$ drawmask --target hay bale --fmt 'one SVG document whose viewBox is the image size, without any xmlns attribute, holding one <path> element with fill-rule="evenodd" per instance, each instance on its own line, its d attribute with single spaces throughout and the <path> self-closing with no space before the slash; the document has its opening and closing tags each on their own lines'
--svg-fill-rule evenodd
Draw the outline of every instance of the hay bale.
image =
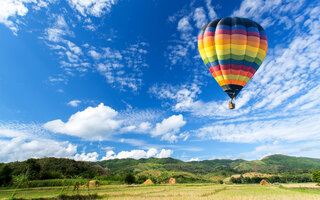
<svg viewBox="0 0 320 200">
<path fill-rule="evenodd" d="M 146 184 L 153 184 L 152 180 L 148 179 L 142 184 L 148 185 Z"/>
<path fill-rule="evenodd" d="M 269 185 L 269 183 L 264 179 L 262 179 L 260 183 L 260 185 Z"/>
<path fill-rule="evenodd" d="M 95 180 L 91 180 L 90 182 L 89 180 L 89 187 L 97 186 L 96 185 L 96 181 Z"/>
<path fill-rule="evenodd" d="M 174 178 L 170 178 L 169 180 L 169 184 L 175 184 L 176 183 L 176 179 Z"/>
</svg>

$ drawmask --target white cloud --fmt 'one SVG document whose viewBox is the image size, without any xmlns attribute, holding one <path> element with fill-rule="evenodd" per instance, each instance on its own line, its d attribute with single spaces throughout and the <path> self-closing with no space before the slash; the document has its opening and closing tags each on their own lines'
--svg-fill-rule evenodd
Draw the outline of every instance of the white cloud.
<svg viewBox="0 0 320 200">
<path fill-rule="evenodd" d="M 109 151 L 105 154 L 107 155 L 103 157 L 102 160 L 119 159 L 131 158 L 135 159 L 148 158 L 152 157 L 163 158 L 169 157 L 172 155 L 173 151 L 169 149 L 162 149 L 159 154 L 158 151 L 158 150 L 154 148 L 152 148 L 147 151 L 143 150 L 136 150 L 126 151 L 122 151 L 117 154 L 113 151 Z"/>
<path fill-rule="evenodd" d="M 169 149 L 162 149 L 159 154 L 158 154 L 154 157 L 161 158 L 165 158 L 170 157 L 173 153 L 173 151 Z"/>
<path fill-rule="evenodd" d="M 301 141 L 320 140 L 320 123 L 319 125 L 320 118 L 320 114 L 314 114 L 312 115 L 301 115 L 294 117 L 281 118 L 268 120 L 267 119 L 247 121 L 235 123 L 214 123 L 211 125 L 205 126 L 199 129 L 194 131 L 195 135 L 203 139 L 209 139 L 218 140 L 224 142 L 249 143 L 266 142 L 279 141 L 283 141 L 294 142 Z"/>
<path fill-rule="evenodd" d="M 156 85 L 152 86 L 149 90 L 149 93 L 153 94 L 156 98 L 163 99 L 169 99 L 174 100 L 175 104 L 172 108 L 175 110 L 183 110 L 184 108 L 188 108 L 194 105 L 194 101 L 198 95 L 199 94 L 201 93 L 199 86 L 193 83 L 194 84 L 189 84 L 177 86 L 173 86 L 168 84 L 163 84 L 160 86 Z"/>
<path fill-rule="evenodd" d="M 67 41 L 67 44 L 69 48 L 73 53 L 77 55 L 81 55 L 82 53 L 82 52 L 81 48 L 77 46 L 73 43 L 69 41 Z"/>
<path fill-rule="evenodd" d="M 98 60 L 102 58 L 102 55 L 96 51 L 95 50 L 91 50 L 87 52 L 90 53 L 88 54 L 96 60 Z"/>
<path fill-rule="evenodd" d="M 238 157 L 251 160 L 259 158 L 262 158 L 266 156 L 276 154 L 280 154 L 296 156 L 300 156 L 314 158 L 320 158 L 320 153 L 319 140 L 311 140 L 309 141 L 292 143 L 278 142 L 263 144 L 258 146 L 252 151 L 239 154 Z"/>
<path fill-rule="evenodd" d="M 206 0 L 206 9 L 207 7 L 209 17 L 209 21 L 218 18 L 213 6 L 210 4 L 212 4 L 211 0 Z"/>
<path fill-rule="evenodd" d="M 81 102 L 80 100 L 73 100 L 69 102 L 68 101 L 68 105 L 69 105 L 73 107 L 78 107 Z"/>
<path fill-rule="evenodd" d="M 163 120 L 161 123 L 157 123 L 155 128 L 151 131 L 151 135 L 154 137 L 161 136 L 163 137 L 160 139 L 165 140 L 170 142 L 174 142 L 176 141 L 178 137 L 175 134 L 179 132 L 181 127 L 183 127 L 186 123 L 187 122 L 183 120 L 183 116 L 180 114 L 178 115 L 172 115 L 172 116 L 168 118 Z"/>
<path fill-rule="evenodd" d="M 78 154 L 77 153 L 74 157 L 75 160 L 80 161 L 90 161 L 94 162 L 98 160 L 99 154 L 97 152 L 87 153 L 87 154 L 83 152 L 84 153 Z"/>
<path fill-rule="evenodd" d="M 217 16 L 214 10 L 214 6 L 211 6 L 211 0 L 205 2 L 205 7 L 208 11 L 205 11 L 204 7 L 200 7 L 196 8 L 192 6 L 187 10 L 183 9 L 179 11 L 173 16 L 169 17 L 169 21 L 173 23 L 177 23 L 176 25 L 179 32 L 177 36 L 178 38 L 174 40 L 169 44 L 165 53 L 165 58 L 166 56 L 172 65 L 176 65 L 178 64 L 183 66 L 186 65 L 197 65 L 195 62 L 199 62 L 198 66 L 199 65 L 202 64 L 201 62 L 192 58 L 197 57 L 198 56 L 198 52 L 196 48 L 197 38 L 198 33 L 200 28 L 209 22 L 207 12 L 212 21 Z M 194 69 L 192 68 L 186 68 L 189 69 Z"/>
<path fill-rule="evenodd" d="M 149 121 L 154 121 L 158 119 L 160 115 L 156 112 L 148 110 L 142 111 L 134 110 L 136 111 L 121 111 L 120 113 L 108 106 L 105 106 L 102 102 L 96 107 L 89 107 L 70 116 L 66 123 L 59 119 L 47 122 L 42 126 L 47 130 L 54 132 L 85 138 L 89 140 L 116 140 L 113 136 L 125 133 L 148 133 L 148 131 L 152 130 L 152 123 Z M 125 142 L 134 145 L 142 146 L 143 145 L 140 141 L 132 139 L 123 138 L 120 142 Z M 82 101 L 76 100 L 68 102 L 68 104 L 75 107 Z"/>
<path fill-rule="evenodd" d="M 51 42 L 55 43 L 62 42 L 68 42 L 62 38 L 64 37 L 62 36 L 72 36 L 73 34 L 73 32 L 71 32 L 69 27 L 65 19 L 62 15 L 57 15 L 59 16 L 53 16 L 56 20 L 53 25 L 45 30 L 46 37 L 44 38 Z"/>
<path fill-rule="evenodd" d="M 198 29 L 200 29 L 205 25 L 208 23 L 207 18 L 205 11 L 202 7 L 198 7 L 200 8 L 196 8 L 194 12 L 193 19 L 196 23 L 197 24 L 195 24 Z"/>
<path fill-rule="evenodd" d="M 178 23 L 177 30 L 183 32 L 192 31 L 193 29 L 189 22 L 189 18 L 190 17 L 186 16 L 182 18 L 181 18 Z"/>
<path fill-rule="evenodd" d="M 188 162 L 199 161 L 199 158 L 197 156 L 196 158 L 192 158 L 187 161 Z"/>
<path fill-rule="evenodd" d="M 6 123 L 1 123 L 0 126 L 0 162 L 5 162 L 22 161 L 31 158 L 53 157 L 57 157 L 72 158 L 77 150 L 77 146 L 70 143 L 66 141 L 62 142 L 53 140 L 54 139 L 48 139 L 48 137 L 43 131 L 41 127 L 35 124 L 28 124 Z"/>
<path fill-rule="evenodd" d="M 300 16 L 302 12 L 298 12 L 303 6 L 305 0 L 280 1 L 275 1 L 253 0 L 244 0 L 241 4 L 239 9 L 233 12 L 232 16 L 244 17 L 249 18 L 258 22 L 264 27 L 266 28 L 275 24 L 280 25 L 284 25 L 285 29 L 289 29 L 295 22 L 294 20 Z M 287 17 L 290 16 L 290 18 Z"/>
<path fill-rule="evenodd" d="M 140 124 L 138 128 L 138 131 L 141 132 L 146 132 L 150 130 L 151 128 L 151 123 L 147 122 L 144 122 L 140 123 Z"/>
<path fill-rule="evenodd" d="M 129 45 L 128 47 L 121 50 L 113 49 L 109 48 L 109 47 L 97 49 L 94 47 L 88 51 L 89 56 L 90 56 L 94 59 L 96 68 L 98 72 L 106 78 L 107 82 L 113 86 L 118 88 L 123 91 L 127 89 L 127 88 L 133 91 L 138 91 L 142 84 L 142 77 L 144 68 L 148 68 L 148 64 L 146 62 L 146 54 L 148 53 L 147 48 L 148 44 L 144 42 L 137 42 L 139 43 Z"/>
<path fill-rule="evenodd" d="M 132 109 L 128 109 L 121 111 L 119 111 L 119 118 L 124 119 L 124 125 L 129 126 L 133 125 L 137 127 L 137 132 L 146 132 L 152 127 L 155 122 L 162 118 L 163 112 L 160 110 L 150 109 L 140 110 L 134 109 L 130 108 Z"/>
<path fill-rule="evenodd" d="M 70 117 L 67 122 L 64 122 L 59 119 L 57 120 L 50 121 L 44 124 L 44 128 L 53 132 L 66 134 L 74 136 L 83 137 L 90 139 L 101 139 L 110 137 L 114 134 L 119 131 L 123 122 L 122 120 L 116 119 L 118 112 L 107 106 L 102 103 L 95 107 L 89 107 L 82 111 L 77 112 Z"/>
<path fill-rule="evenodd" d="M 28 12 L 29 10 L 26 5 L 36 5 L 38 6 L 34 9 L 38 10 L 42 7 L 47 7 L 49 2 L 50 3 L 52 2 L 52 0 L 45 2 L 41 0 L 1 0 L 0 3 L 0 23 L 2 23 L 12 30 L 12 31 L 16 36 L 19 29 L 18 25 L 19 23 L 16 19 L 17 17 L 21 17 L 25 16 Z"/>
<path fill-rule="evenodd" d="M 111 8 L 116 2 L 116 0 L 68 0 L 69 3 L 71 7 L 75 8 L 77 10 L 84 16 L 91 15 L 97 17 L 99 17 L 104 14 L 108 12 L 110 12 Z"/>
<path fill-rule="evenodd" d="M 74 32 L 72 30 L 72 20 L 70 20 L 69 16 L 65 15 L 60 14 L 60 15 L 51 14 L 50 18 L 55 21 L 44 31 L 44 36 L 39 38 L 44 40 L 45 44 L 52 49 L 54 53 L 59 57 L 61 66 L 65 70 L 64 80 L 67 80 L 68 76 L 74 75 L 74 72 L 85 72 L 91 68 L 91 64 L 87 61 L 87 57 L 83 54 L 81 46 L 84 45 L 78 45 L 70 40 L 70 38 L 76 41 Z M 70 22 L 71 26 L 68 25 Z"/>
</svg>

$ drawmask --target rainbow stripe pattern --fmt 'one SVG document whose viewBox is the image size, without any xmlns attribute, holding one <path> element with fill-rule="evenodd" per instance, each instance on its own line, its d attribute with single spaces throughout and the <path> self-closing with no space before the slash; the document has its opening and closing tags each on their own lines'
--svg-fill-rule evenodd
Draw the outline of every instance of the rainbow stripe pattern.
<svg viewBox="0 0 320 200">
<path fill-rule="evenodd" d="M 205 64 L 214 78 L 222 88 L 232 99 L 236 97 L 241 90 L 249 81 L 261 65 L 266 55 L 268 46 L 267 39 L 264 29 L 260 25 L 255 22 L 245 18 L 233 17 L 234 18 L 228 17 L 227 18 L 217 19 L 212 21 L 203 27 L 198 36 L 198 46 L 199 52 Z"/>
</svg>

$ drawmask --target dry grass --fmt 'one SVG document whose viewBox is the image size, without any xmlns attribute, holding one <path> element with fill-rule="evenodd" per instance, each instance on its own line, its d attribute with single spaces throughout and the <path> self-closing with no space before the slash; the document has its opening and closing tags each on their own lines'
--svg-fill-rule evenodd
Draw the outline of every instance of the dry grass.
<svg viewBox="0 0 320 200">
<path fill-rule="evenodd" d="M 293 183 L 291 184 L 283 184 L 281 185 L 285 188 L 293 188 L 297 189 L 300 188 L 304 188 L 319 189 L 320 191 L 320 186 L 319 186 L 315 183 Z"/>
<path fill-rule="evenodd" d="M 136 200 L 140 199 L 157 200 L 161 199 L 172 200 L 191 200 L 195 199 L 200 200 L 204 199 L 233 200 L 285 200 L 289 199 L 291 200 L 320 199 L 320 187 L 313 184 L 285 184 L 281 186 L 270 185 L 264 186 L 250 184 L 242 185 L 223 185 L 201 184 L 175 184 L 173 185 L 165 184 L 163 185 L 136 185 L 138 186 L 118 185 L 102 186 L 97 188 L 91 189 L 89 193 L 97 193 L 102 199 L 119 200 Z M 31 198 L 44 197 L 56 197 L 62 189 L 58 187 L 50 187 L 52 188 L 26 189 L 21 189 L 17 191 L 17 197 Z M 0 199 L 9 197 L 11 190 L 0 190 Z M 74 193 L 71 188 L 67 188 L 64 194 L 72 194 Z M 88 194 L 88 190 L 80 190 L 79 194 Z M 308 188 L 306 189 L 300 189 L 302 188 Z"/>
</svg>

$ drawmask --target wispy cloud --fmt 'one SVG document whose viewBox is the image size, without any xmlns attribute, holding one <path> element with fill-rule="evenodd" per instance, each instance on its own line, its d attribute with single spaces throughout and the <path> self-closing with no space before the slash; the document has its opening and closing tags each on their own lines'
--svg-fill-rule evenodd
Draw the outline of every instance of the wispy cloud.
<svg viewBox="0 0 320 200">
<path fill-rule="evenodd" d="M 43 1 L 45 0 L 4 0 L 0 1 L 0 23 L 4 24 L 5 25 L 12 30 L 12 31 L 16 36 L 19 29 L 19 25 L 21 22 L 17 18 L 25 16 L 28 12 L 30 8 L 29 7 L 28 9 L 29 5 L 34 5 L 33 9 L 38 10 L 43 7 L 47 7 L 48 5 L 49 4 L 53 2 L 53 0 Z"/>
<path fill-rule="evenodd" d="M 91 15 L 96 17 L 100 17 L 102 15 L 108 12 L 110 12 L 111 8 L 116 2 L 117 0 L 74 0 L 68 0 L 69 3 L 71 7 L 75 9 L 79 12 L 84 16 Z"/>
<path fill-rule="evenodd" d="M 0 162 L 5 162 L 20 161 L 25 160 L 29 158 L 39 158 L 47 156 L 61 157 L 72 158 L 77 150 L 77 145 L 72 144 L 67 141 L 57 141 L 53 139 L 50 139 L 49 135 L 42 129 L 40 125 L 36 124 L 9 123 L 8 123 L 1 122 L 0 125 Z"/>
<path fill-rule="evenodd" d="M 285 28 L 288 29 L 292 27 L 295 23 L 295 19 L 297 19 L 300 15 L 297 11 L 304 7 L 305 2 L 304 0 L 282 1 L 275 1 L 253 0 L 244 0 L 241 4 L 239 9 L 233 12 L 232 16 L 244 17 L 249 18 L 256 21 L 266 28 L 273 25 L 285 25 Z M 288 15 L 293 16 L 288 19 Z"/>
<path fill-rule="evenodd" d="M 319 126 L 320 114 L 316 115 L 299 115 L 301 116 L 283 118 L 266 120 L 266 119 L 257 120 L 251 121 L 247 121 L 235 123 L 223 123 L 221 124 L 213 123 L 210 125 L 206 126 L 194 131 L 195 135 L 203 139 L 208 139 L 217 140 L 225 142 L 247 143 L 268 142 L 277 140 L 290 141 L 292 142 L 297 141 L 307 141 L 313 139 L 320 139 L 319 131 L 320 125 Z"/>
<path fill-rule="evenodd" d="M 212 20 L 217 17 L 213 7 L 210 0 L 207 0 L 205 6 L 201 7 L 195 7 L 191 4 L 188 9 L 183 9 L 179 11 L 174 15 L 169 17 L 169 22 L 176 24 L 178 33 L 177 38 L 169 43 L 172 43 L 169 45 L 165 54 L 168 58 L 170 62 L 171 66 L 179 64 L 187 65 L 194 64 L 193 57 L 198 56 L 198 52 L 196 48 L 197 38 L 198 33 L 199 29 L 209 22 L 209 19 Z"/>
<path fill-rule="evenodd" d="M 73 100 L 69 102 L 68 101 L 68 105 L 69 105 L 73 107 L 78 107 L 81 102 L 80 100 Z"/>
<path fill-rule="evenodd" d="M 148 53 L 147 48 L 150 44 L 143 42 L 137 42 L 139 43 L 129 45 L 128 47 L 122 50 L 113 49 L 109 47 L 105 47 L 98 49 L 93 47 L 88 51 L 88 55 L 92 57 L 96 67 L 97 71 L 104 76 L 109 84 L 122 90 L 129 89 L 136 92 L 141 87 L 142 83 L 142 77 L 144 69 L 148 67 L 148 65 L 146 62 L 146 54 Z"/>
<path fill-rule="evenodd" d="M 286 155 L 299 156 L 315 158 L 320 158 L 319 155 L 320 155 L 319 140 L 309 140 L 311 141 L 304 142 L 300 142 L 290 143 L 275 141 L 271 143 L 263 144 L 256 147 L 253 151 L 241 153 L 237 156 L 240 158 L 248 159 L 253 160 L 253 159 L 262 158 L 269 155 L 276 154 L 282 154 Z"/>
</svg>

